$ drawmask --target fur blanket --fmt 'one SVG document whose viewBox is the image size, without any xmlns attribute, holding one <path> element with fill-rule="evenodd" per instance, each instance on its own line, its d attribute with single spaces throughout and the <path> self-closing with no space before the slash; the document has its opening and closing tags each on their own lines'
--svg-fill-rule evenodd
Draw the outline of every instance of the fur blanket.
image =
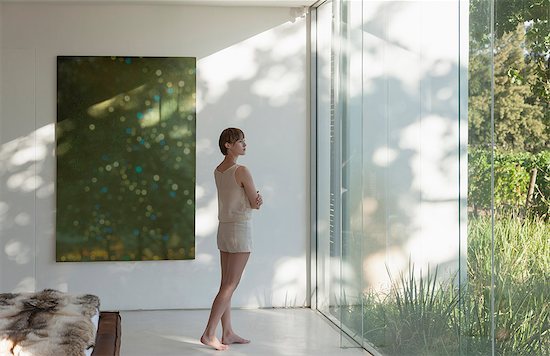
<svg viewBox="0 0 550 356">
<path fill-rule="evenodd" d="M 94 346 L 96 331 L 91 319 L 99 308 L 99 297 L 92 295 L 70 295 L 55 290 L 47 289 L 41 292 L 12 294 L 12 293 L 0 294 L 0 356 L 84 356 L 86 349 Z"/>
</svg>

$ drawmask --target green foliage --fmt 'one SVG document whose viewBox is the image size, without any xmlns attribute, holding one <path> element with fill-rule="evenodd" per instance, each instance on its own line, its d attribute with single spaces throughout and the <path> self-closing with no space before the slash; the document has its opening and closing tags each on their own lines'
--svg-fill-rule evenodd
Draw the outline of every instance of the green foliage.
<svg viewBox="0 0 550 356">
<path fill-rule="evenodd" d="M 408 271 L 401 274 L 398 279 L 393 279 L 389 292 L 371 291 L 364 294 L 361 306 L 346 306 L 346 312 L 341 315 L 344 323 L 353 330 L 363 330 L 364 340 L 385 355 L 487 355 L 492 353 L 492 314 L 495 320 L 495 350 L 497 355 L 550 355 L 550 303 L 547 293 L 549 283 L 550 259 L 550 226 L 548 222 L 536 217 L 524 219 L 511 217 L 498 218 L 495 222 L 494 245 L 491 233 L 492 222 L 490 217 L 471 217 L 468 224 L 467 279 L 460 287 L 456 277 L 437 283 L 437 267 L 434 273 L 427 271 L 426 277 L 416 277 L 415 268 L 410 265 Z M 494 288 L 491 287 L 493 270 L 491 255 L 494 250 Z M 494 295 L 494 315 L 491 304 Z"/>
<path fill-rule="evenodd" d="M 365 295 L 364 304 L 364 338 L 375 344 L 382 353 L 397 355 L 420 355 L 453 354 L 458 353 L 458 330 L 459 323 L 457 309 L 459 298 L 458 290 L 450 283 L 437 283 L 437 267 L 433 273 L 428 269 L 426 276 L 422 276 L 422 270 L 419 277 L 415 275 L 415 269 L 413 265 L 409 265 L 408 273 L 401 273 L 398 279 L 392 279 L 392 287 L 390 293 L 382 297 L 373 291 Z"/>
<path fill-rule="evenodd" d="M 469 116 L 470 144 L 477 146 L 489 145 L 491 141 L 491 118 L 490 114 L 491 100 L 491 68 L 493 64 L 491 54 L 494 53 L 494 66 L 495 142 L 500 148 L 535 152 L 549 148 L 550 126 L 550 0 L 495 0 L 494 17 L 491 16 L 491 0 L 470 0 Z M 494 52 L 491 48 L 491 21 L 492 17 L 494 21 Z"/>
<path fill-rule="evenodd" d="M 526 32 L 525 45 L 523 46 L 528 53 L 528 61 L 533 64 L 535 75 L 531 84 L 535 95 L 544 105 L 547 112 L 550 99 L 550 65 L 547 60 L 550 53 L 550 0 L 497 0 L 495 3 L 495 26 L 496 36 L 499 38 L 503 37 L 505 33 L 514 31 L 518 25 L 525 26 Z M 546 119 L 547 126 L 548 124 L 548 113 Z"/>
<path fill-rule="evenodd" d="M 491 0 L 470 0 L 469 19 L 470 29 L 469 27 L 470 43 L 470 48 L 472 54 L 489 47 L 490 42 L 491 14 Z"/>
<path fill-rule="evenodd" d="M 539 151 L 549 147 L 547 126 L 545 122 L 545 103 L 534 93 L 532 84 L 538 79 L 534 63 L 530 63 L 524 55 L 525 31 L 523 24 L 519 24 L 514 31 L 506 33 L 495 42 L 494 70 L 494 95 L 495 113 L 494 122 L 495 142 L 498 147 L 509 150 L 523 150 L 533 152 Z M 490 92 L 491 84 L 491 59 L 486 51 L 472 54 L 470 62 L 469 128 L 470 144 L 477 146 L 485 145 L 491 143 L 491 124 L 490 120 L 491 98 Z"/>
<path fill-rule="evenodd" d="M 523 24 L 518 24 L 516 30 L 504 34 L 496 43 L 494 62 L 495 70 L 494 78 L 495 84 L 494 89 L 495 111 L 495 142 L 499 148 L 511 150 L 523 150 L 534 152 L 548 147 L 548 138 L 543 120 L 544 107 L 534 93 L 530 83 L 534 83 L 536 77 L 533 63 L 528 63 L 524 55 L 525 30 Z"/>
<path fill-rule="evenodd" d="M 468 108 L 468 115 L 469 145 L 481 146 L 491 144 L 491 119 L 490 115 L 491 109 L 491 98 L 490 94 L 491 82 L 491 59 L 486 51 L 482 53 L 478 53 L 470 58 L 469 67 L 469 85 Z"/>
<path fill-rule="evenodd" d="M 546 218 L 550 218 L 550 150 L 543 151 L 536 154 L 525 152 L 508 152 L 499 150 L 494 153 L 494 170 L 495 178 L 494 199 L 495 209 L 501 213 L 514 213 L 521 212 Z M 472 147 L 469 152 L 468 170 L 469 184 L 468 200 L 470 209 L 476 214 L 486 213 L 490 210 L 491 204 L 491 151 Z M 532 170 L 537 168 L 537 173 L 534 194 L 526 211 L 525 206 Z"/>
<path fill-rule="evenodd" d="M 541 355 L 550 353 L 550 302 L 547 295 L 550 266 L 550 224 L 539 218 L 524 219 L 504 217 L 495 219 L 494 233 L 495 277 L 494 295 L 495 299 L 495 341 L 498 354 L 531 355 Z M 466 317 L 466 327 L 465 334 L 476 340 L 486 340 L 491 337 L 491 257 L 491 217 L 470 218 L 468 226 L 468 291 L 464 296 L 464 309 Z"/>
</svg>

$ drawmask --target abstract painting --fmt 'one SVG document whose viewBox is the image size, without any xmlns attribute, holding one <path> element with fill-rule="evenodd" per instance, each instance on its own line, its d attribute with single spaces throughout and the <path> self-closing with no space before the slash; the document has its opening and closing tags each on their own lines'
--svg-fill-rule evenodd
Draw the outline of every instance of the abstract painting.
<svg viewBox="0 0 550 356">
<path fill-rule="evenodd" d="M 119 57 L 97 56 L 58 56 L 57 60 L 56 191 L 56 262 L 170 260 L 193 259 L 195 255 L 195 164 L 196 130 L 196 57 Z"/>
</svg>

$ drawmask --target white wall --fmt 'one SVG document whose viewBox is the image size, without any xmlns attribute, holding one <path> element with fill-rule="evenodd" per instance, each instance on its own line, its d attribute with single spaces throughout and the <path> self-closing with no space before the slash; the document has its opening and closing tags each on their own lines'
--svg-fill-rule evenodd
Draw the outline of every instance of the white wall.
<svg viewBox="0 0 550 356">
<path fill-rule="evenodd" d="M 264 197 L 264 207 L 255 214 L 255 248 L 233 302 L 234 307 L 303 306 L 307 301 L 308 203 L 306 79 L 306 27 L 304 18 L 294 19 L 289 8 L 203 7 L 168 5 L 19 4 L 6 2 L 1 9 L 1 50 L 2 100 L 0 129 L 0 291 L 29 291 L 53 288 L 76 293 L 88 292 L 100 295 L 103 309 L 208 308 L 216 292 L 219 281 L 219 259 L 215 241 L 217 207 L 212 171 L 221 157 L 216 145 L 219 132 L 227 126 L 240 126 L 247 135 L 248 153 L 240 162 L 249 166 Z M 197 56 L 197 169 L 196 260 L 181 261 L 135 262 L 55 263 L 55 188 L 54 124 L 56 120 L 56 55 Z"/>
</svg>

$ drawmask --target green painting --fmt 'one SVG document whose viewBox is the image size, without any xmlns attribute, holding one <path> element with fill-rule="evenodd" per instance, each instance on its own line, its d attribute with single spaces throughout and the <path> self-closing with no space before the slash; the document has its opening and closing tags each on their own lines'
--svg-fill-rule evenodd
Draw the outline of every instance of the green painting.
<svg viewBox="0 0 550 356">
<path fill-rule="evenodd" d="M 196 131 L 196 59 L 189 57 L 92 57 L 58 56 L 57 61 L 57 115 L 56 138 L 57 177 L 56 204 L 56 260 L 60 262 L 81 261 L 128 261 L 193 259 L 195 255 L 195 165 Z"/>
</svg>

